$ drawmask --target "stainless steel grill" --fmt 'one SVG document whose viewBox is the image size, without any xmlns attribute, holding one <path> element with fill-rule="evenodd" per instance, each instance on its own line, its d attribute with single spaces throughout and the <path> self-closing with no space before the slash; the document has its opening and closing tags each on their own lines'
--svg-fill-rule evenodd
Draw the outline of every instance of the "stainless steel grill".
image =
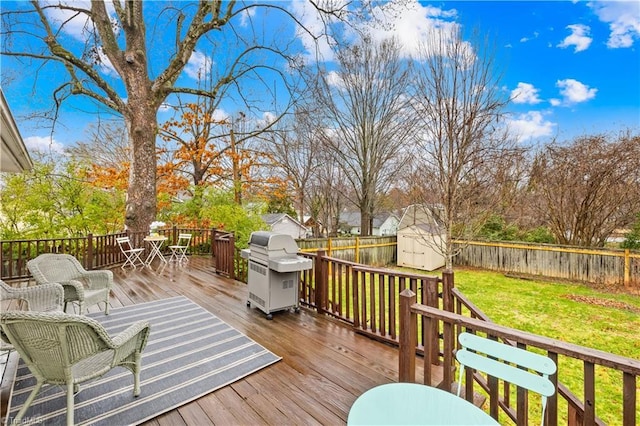
<svg viewBox="0 0 640 426">
<path fill-rule="evenodd" d="M 248 249 L 244 249 L 241 253 L 242 257 L 248 260 L 248 279 L 249 299 L 246 305 L 251 307 L 255 306 L 267 314 L 267 319 L 272 319 L 272 312 L 293 308 L 297 311 L 299 299 L 299 275 L 301 271 L 311 269 L 312 265 L 312 260 L 297 255 L 299 249 L 295 241 L 290 235 L 261 231 L 251 233 Z"/>
</svg>

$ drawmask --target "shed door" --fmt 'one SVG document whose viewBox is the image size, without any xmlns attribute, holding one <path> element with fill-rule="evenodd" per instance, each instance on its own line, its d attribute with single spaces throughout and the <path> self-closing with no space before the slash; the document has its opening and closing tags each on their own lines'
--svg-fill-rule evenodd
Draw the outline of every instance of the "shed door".
<svg viewBox="0 0 640 426">
<path fill-rule="evenodd" d="M 425 250 L 424 244 L 420 244 L 417 239 L 420 238 L 417 235 L 401 234 L 402 242 L 402 253 L 404 261 L 404 266 L 420 269 L 424 268 Z"/>
</svg>

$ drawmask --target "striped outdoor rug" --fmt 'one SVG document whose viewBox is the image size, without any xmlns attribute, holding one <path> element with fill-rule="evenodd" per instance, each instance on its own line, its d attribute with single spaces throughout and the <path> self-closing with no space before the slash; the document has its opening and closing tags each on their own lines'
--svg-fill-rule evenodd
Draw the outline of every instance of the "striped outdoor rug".
<svg viewBox="0 0 640 426">
<path fill-rule="evenodd" d="M 133 375 L 125 368 L 115 368 L 101 378 L 81 385 L 81 390 L 75 397 L 75 424 L 118 425 L 137 424 L 166 412 L 240 379 L 281 359 L 184 296 L 167 299 L 115 309 L 107 316 L 101 313 L 88 315 L 102 323 L 111 335 L 115 335 L 137 320 L 148 320 L 151 325 L 150 337 L 142 358 L 141 393 L 137 398 L 133 396 Z M 64 388 L 45 385 L 25 415 L 23 421 L 33 424 L 66 424 L 66 398 Z M 21 361 L 14 384 L 10 412 L 11 419 L 15 416 L 33 388 L 35 379 Z"/>
</svg>

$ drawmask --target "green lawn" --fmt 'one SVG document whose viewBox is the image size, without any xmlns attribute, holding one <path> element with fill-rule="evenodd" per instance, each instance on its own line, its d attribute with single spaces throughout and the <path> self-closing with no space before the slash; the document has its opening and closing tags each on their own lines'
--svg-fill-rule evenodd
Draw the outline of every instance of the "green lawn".
<svg viewBox="0 0 640 426">
<path fill-rule="evenodd" d="M 510 278 L 501 273 L 473 270 L 455 269 L 455 285 L 475 304 L 496 323 L 537 334 L 640 360 L 640 296 L 604 292 L 578 284 Z M 596 368 L 596 410 L 598 416 L 608 424 L 620 424 L 622 420 L 621 410 L 622 375 L 605 368 Z M 582 400 L 582 364 L 561 359 L 559 365 L 559 379 Z"/>
</svg>

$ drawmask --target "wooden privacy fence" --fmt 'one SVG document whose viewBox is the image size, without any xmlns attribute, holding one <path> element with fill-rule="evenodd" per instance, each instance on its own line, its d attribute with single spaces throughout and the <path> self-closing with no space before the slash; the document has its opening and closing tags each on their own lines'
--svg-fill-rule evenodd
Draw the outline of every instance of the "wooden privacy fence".
<svg viewBox="0 0 640 426">
<path fill-rule="evenodd" d="M 396 236 L 370 236 L 366 237 L 351 237 L 329 238 L 302 239 L 296 240 L 300 251 L 307 253 L 314 253 L 320 250 L 326 252 L 327 256 L 342 260 L 369 265 L 376 265 L 380 266 L 384 265 L 395 264 L 397 257 L 397 241 Z"/>
<path fill-rule="evenodd" d="M 627 250 L 605 249 L 589 249 L 566 246 L 539 244 L 470 241 L 456 241 L 457 248 L 460 252 L 454 259 L 454 265 L 468 266 L 517 274 L 537 276 L 611 285 L 624 285 L 625 287 L 640 286 L 640 253 Z"/>
</svg>

